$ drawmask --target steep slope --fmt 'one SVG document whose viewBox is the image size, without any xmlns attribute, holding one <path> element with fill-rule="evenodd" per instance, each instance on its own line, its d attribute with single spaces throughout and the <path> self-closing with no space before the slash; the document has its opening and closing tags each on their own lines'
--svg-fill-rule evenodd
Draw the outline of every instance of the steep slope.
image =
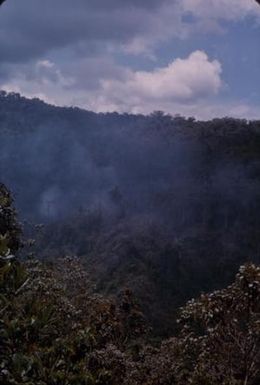
<svg viewBox="0 0 260 385">
<path fill-rule="evenodd" d="M 209 291 L 227 284 L 240 264 L 248 260 L 259 261 L 260 255 L 260 121 L 237 120 L 228 118 L 202 122 L 190 118 L 174 117 L 157 112 L 149 116 L 138 115 L 98 114 L 73 108 L 60 108 L 48 105 L 38 100 L 28 100 L 16 94 L 7 94 L 2 92 L 0 96 L 0 179 L 12 189 L 16 197 L 16 204 L 28 234 L 37 241 L 35 249 L 42 257 L 53 258 L 63 255 L 78 255 L 84 260 L 99 291 L 115 295 L 126 286 L 132 289 L 143 305 L 147 316 L 152 320 L 154 327 L 164 333 L 172 327 L 176 308 L 192 296 L 203 291 Z M 44 223 L 35 232 L 34 224 Z"/>
</svg>

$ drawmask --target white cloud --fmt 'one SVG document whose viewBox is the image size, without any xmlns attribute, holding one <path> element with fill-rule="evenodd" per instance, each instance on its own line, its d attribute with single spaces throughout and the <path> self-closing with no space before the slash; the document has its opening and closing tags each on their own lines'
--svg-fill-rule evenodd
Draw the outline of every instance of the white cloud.
<svg viewBox="0 0 260 385">
<path fill-rule="evenodd" d="M 92 107 L 98 110 L 107 109 L 109 105 L 114 108 L 121 111 L 142 112 L 149 110 L 158 109 L 158 105 L 166 105 L 170 103 L 190 103 L 216 94 L 220 91 L 222 83 L 221 78 L 221 64 L 216 60 L 210 61 L 206 53 L 202 51 L 195 51 L 183 60 L 179 58 L 170 63 L 167 67 L 158 68 L 152 71 L 128 71 L 125 79 L 112 79 L 102 80 L 100 88 L 91 102 Z"/>
<path fill-rule="evenodd" d="M 209 119 L 215 117 L 230 116 L 241 118 L 260 119 L 259 108 L 246 101 L 221 101 L 226 90 L 221 79 L 222 66 L 219 61 L 210 59 L 204 51 L 195 51 L 185 58 L 177 58 L 168 65 L 149 71 L 134 71 L 118 65 L 112 61 L 99 58 L 74 62 L 69 72 L 66 66 L 61 69 L 53 62 L 45 59 L 37 62 L 33 66 L 15 67 L 9 82 L 0 83 L 0 88 L 10 91 L 19 92 L 28 97 L 37 97 L 55 105 L 73 105 L 99 112 L 113 111 L 139 113 L 150 113 L 155 110 L 162 110 L 168 113 L 195 117 L 199 119 Z"/>
<path fill-rule="evenodd" d="M 147 13 L 142 15 L 146 26 L 141 33 L 131 39 L 126 43 L 116 47 L 129 54 L 138 55 L 142 54 L 155 60 L 154 49 L 164 42 L 175 38 L 185 40 L 193 37 L 191 36 L 204 34 L 208 33 L 217 34 L 226 32 L 221 22 L 224 21 L 233 21 L 238 22 L 250 16 L 259 21 L 260 19 L 260 8 L 255 0 L 169 0 L 163 2 L 156 12 Z M 184 21 L 187 15 L 193 16 L 189 21 Z"/>
<path fill-rule="evenodd" d="M 60 103 L 66 102 L 63 96 L 63 89 L 70 86 L 74 80 L 69 76 L 64 76 L 56 64 L 48 60 L 40 60 L 34 63 L 13 66 L 10 78 L 6 82 L 3 78 L 0 82 L 0 89 L 4 89 L 8 92 L 17 92 L 29 98 L 36 97 L 41 99 L 49 103 L 57 103 L 57 98 L 59 94 L 61 97 Z"/>
<path fill-rule="evenodd" d="M 260 16 L 260 9 L 255 0 L 180 0 L 184 12 L 190 12 L 194 15 L 200 18 L 206 19 L 208 18 L 212 19 L 233 20 L 237 20 L 242 19 L 247 16 Z"/>
<path fill-rule="evenodd" d="M 8 83 L 0 84 L 0 88 L 17 91 L 28 97 L 40 96 L 46 101 L 61 105 L 78 105 L 96 111 L 114 111 L 139 113 L 148 113 L 160 109 L 173 113 L 183 110 L 183 106 L 190 106 L 193 112 L 193 105 L 212 96 L 217 95 L 222 88 L 221 74 L 222 70 L 220 62 L 216 60 L 210 60 L 204 51 L 195 51 L 186 58 L 177 58 L 165 67 L 156 68 L 150 71 L 135 71 L 114 64 L 110 61 L 101 62 L 97 60 L 93 62 L 84 60 L 65 75 L 54 63 L 45 59 L 37 62 L 33 67 L 20 68 Z M 92 84 L 89 80 L 90 75 L 96 79 Z M 86 81 L 83 80 L 86 75 Z"/>
</svg>

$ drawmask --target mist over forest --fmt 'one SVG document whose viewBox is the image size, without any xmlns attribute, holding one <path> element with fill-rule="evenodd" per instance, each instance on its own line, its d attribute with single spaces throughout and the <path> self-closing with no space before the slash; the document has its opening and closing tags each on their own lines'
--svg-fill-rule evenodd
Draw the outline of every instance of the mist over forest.
<svg viewBox="0 0 260 385">
<path fill-rule="evenodd" d="M 131 287 L 145 308 L 146 315 L 152 320 L 153 325 L 163 333 L 172 328 L 176 308 L 196 294 L 217 288 L 229 283 L 239 265 L 247 260 L 260 262 L 260 155 L 258 150 L 260 143 L 260 122 L 227 118 L 204 121 L 165 114 L 159 111 L 148 116 L 112 113 L 99 114 L 74 108 L 53 107 L 37 99 L 29 100 L 17 94 L 0 93 L 0 178 L 13 192 L 16 206 L 26 234 L 36 239 L 35 250 L 44 258 L 54 258 L 63 255 L 76 255 L 82 257 L 93 277 L 97 291 L 114 294 L 122 287 Z"/>
<path fill-rule="evenodd" d="M 231 118 L 217 119 L 210 121 L 197 121 L 193 118 L 173 117 L 162 112 L 155 112 L 149 116 L 112 113 L 99 114 L 74 108 L 53 107 L 36 99 L 28 100 L 16 94 L 7 94 L 1 92 L 1 179 L 11 187 L 15 195 L 18 208 L 23 217 L 35 221 L 49 222 L 69 217 L 78 211 L 83 213 L 99 210 L 109 217 L 109 221 L 130 220 L 137 217 L 146 218 L 179 231 L 183 228 L 207 225 L 217 229 L 234 228 L 254 220 L 252 217 L 259 204 L 259 160 L 257 150 L 259 142 L 259 121 L 236 120 Z"/>
</svg>

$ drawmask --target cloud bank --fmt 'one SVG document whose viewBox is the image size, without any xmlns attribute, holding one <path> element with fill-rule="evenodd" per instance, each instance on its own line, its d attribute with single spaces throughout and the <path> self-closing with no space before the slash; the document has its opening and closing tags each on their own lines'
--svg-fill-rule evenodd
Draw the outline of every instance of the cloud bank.
<svg viewBox="0 0 260 385">
<path fill-rule="evenodd" d="M 61 105 L 76 105 L 98 111 L 114 110 L 136 112 L 150 112 L 154 109 L 162 109 L 168 112 L 193 113 L 197 109 L 207 111 L 219 111 L 219 99 L 228 87 L 229 79 L 225 78 L 225 61 L 217 55 L 222 50 L 216 48 L 214 54 L 208 52 L 209 47 L 213 47 L 214 36 L 225 34 L 229 25 L 250 20 L 252 28 L 256 28 L 260 19 L 260 8 L 254 0 L 90 0 L 44 0 L 9 0 L 0 10 L 0 87 L 10 91 L 18 91 L 27 96 L 36 96 L 53 103 Z M 247 101 L 240 101 L 236 104 L 233 100 L 234 111 L 241 111 L 241 105 L 247 106 Z M 165 49 L 170 46 L 171 56 Z M 225 111 L 226 101 L 222 106 Z M 186 46 L 191 48 L 185 51 Z M 249 106 L 246 111 L 252 110 Z"/>
<path fill-rule="evenodd" d="M 121 111 L 129 110 L 131 112 L 148 112 L 147 109 L 153 110 L 159 105 L 166 105 L 169 103 L 175 103 L 190 102 L 210 96 L 218 93 L 221 87 L 221 64 L 216 60 L 210 61 L 205 52 L 197 51 L 190 54 L 188 58 L 182 59 L 178 58 L 165 67 L 161 68 L 157 68 L 151 71 L 129 71 L 125 79 L 117 80 L 105 80 L 101 82 L 101 87 L 97 96 L 96 105 L 101 107 L 101 109 L 107 109 L 111 103 L 111 107 Z"/>
</svg>

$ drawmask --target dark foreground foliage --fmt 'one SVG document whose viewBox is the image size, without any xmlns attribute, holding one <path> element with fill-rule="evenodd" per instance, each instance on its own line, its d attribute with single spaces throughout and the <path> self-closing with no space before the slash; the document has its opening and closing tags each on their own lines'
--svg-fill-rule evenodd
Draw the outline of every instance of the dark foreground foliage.
<svg viewBox="0 0 260 385">
<path fill-rule="evenodd" d="M 160 346 L 155 347 L 149 344 L 146 335 L 147 328 L 142 314 L 128 292 L 124 293 L 118 303 L 99 296 L 91 296 L 87 290 L 87 275 L 76 259 L 59 260 L 56 266 L 45 266 L 34 260 L 22 265 L 14 260 L 1 264 L 1 317 L 0 332 L 1 340 L 0 363 L 1 367 L 0 380 L 2 384 L 102 384 L 107 385 L 162 384 L 166 385 L 179 384 L 213 385 L 221 384 L 234 385 L 245 384 L 258 385 L 260 380 L 259 365 L 260 328 L 259 305 L 260 269 L 254 265 L 242 266 L 233 284 L 226 289 L 207 295 L 202 295 L 197 301 L 191 300 L 180 312 L 180 331 L 178 335 L 162 342 Z"/>
<path fill-rule="evenodd" d="M 90 281 L 88 275 L 77 258 L 58 259 L 54 264 L 44 264 L 32 259 L 22 263 L 10 254 L 13 249 L 12 227 L 6 227 L 6 233 L 1 229 L 0 248 L 1 252 L 0 279 L 0 384 L 53 385 L 98 385 L 187 385 L 258 385 L 260 381 L 260 297 L 260 268 L 251 263 L 241 267 L 233 284 L 225 289 L 208 294 L 203 294 L 196 300 L 192 300 L 179 311 L 179 334 L 156 345 L 149 342 L 149 331 L 143 316 L 130 291 L 126 290 L 115 300 L 91 294 L 89 288 Z M 10 207 L 11 201 L 1 198 L 0 207 L 1 221 L 7 208 L 12 215 L 13 229 L 17 229 L 15 214 Z M 2 187 L 1 191 L 7 191 Z"/>
</svg>

